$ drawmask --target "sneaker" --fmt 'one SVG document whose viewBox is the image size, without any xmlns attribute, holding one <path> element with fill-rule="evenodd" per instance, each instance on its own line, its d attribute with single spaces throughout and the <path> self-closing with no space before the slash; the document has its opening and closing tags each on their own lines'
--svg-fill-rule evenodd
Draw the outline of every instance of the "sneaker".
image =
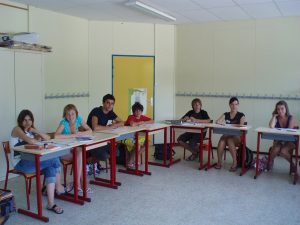
<svg viewBox="0 0 300 225">
<path fill-rule="evenodd" d="M 92 175 L 92 163 L 91 165 L 90 163 L 86 165 L 87 176 L 88 174 L 89 176 Z"/>
<path fill-rule="evenodd" d="M 100 170 L 98 171 L 105 170 L 105 168 L 101 166 L 101 165 L 98 161 L 97 165 L 97 169 Z"/>
<path fill-rule="evenodd" d="M 98 163 L 95 163 L 94 166 L 95 172 L 96 174 L 100 174 L 100 169 L 98 169 Z"/>
</svg>

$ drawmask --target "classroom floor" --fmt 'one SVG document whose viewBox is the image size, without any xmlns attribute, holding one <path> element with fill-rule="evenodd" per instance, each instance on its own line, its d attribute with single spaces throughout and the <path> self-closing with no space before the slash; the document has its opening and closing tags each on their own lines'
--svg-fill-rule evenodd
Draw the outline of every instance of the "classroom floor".
<svg viewBox="0 0 300 225">
<path fill-rule="evenodd" d="M 239 177 L 239 171 L 233 173 L 229 172 L 230 162 L 229 157 L 221 170 L 212 169 L 208 171 L 199 171 L 197 162 L 182 161 L 169 168 L 150 166 L 151 176 L 138 177 L 117 172 L 117 180 L 123 184 L 116 190 L 91 185 L 94 192 L 91 196 L 93 201 L 81 206 L 59 200 L 55 200 L 59 206 L 63 207 L 65 212 L 60 216 L 44 209 L 44 214 L 50 218 L 49 224 L 63 224 L 82 225 L 86 224 L 123 225 L 211 225 L 219 224 L 226 225 L 253 224 L 260 225 L 287 225 L 300 224 L 300 180 L 296 185 L 292 185 L 291 178 L 288 174 L 289 164 L 280 158 L 276 159 L 273 171 L 260 175 L 257 180 L 253 179 L 254 170 L 250 170 L 243 177 Z M 25 208 L 26 204 L 24 190 L 24 179 L 20 177 L 9 180 L 9 188 L 13 190 L 16 197 L 17 206 Z M 14 212 L 6 224 L 10 225 L 23 224 L 27 225 L 44 224 L 45 223 Z M 35 187 L 34 185 L 30 197 L 33 211 L 36 207 Z M 178 156 L 182 151 L 176 147 Z M 43 204 L 46 205 L 46 198 L 43 196 Z M 107 175 L 102 172 L 102 176 Z"/>
</svg>

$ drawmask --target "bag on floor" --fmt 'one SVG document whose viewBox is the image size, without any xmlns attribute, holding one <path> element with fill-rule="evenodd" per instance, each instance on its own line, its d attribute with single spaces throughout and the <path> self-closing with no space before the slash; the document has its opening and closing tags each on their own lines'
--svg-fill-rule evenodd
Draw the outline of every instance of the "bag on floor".
<svg viewBox="0 0 300 225">
<path fill-rule="evenodd" d="M 116 146 L 116 163 L 121 165 L 125 165 L 126 163 L 126 145 L 122 143 L 118 143 Z"/>
<path fill-rule="evenodd" d="M 250 168 L 252 165 L 253 160 L 254 156 L 253 158 L 253 153 L 251 149 L 249 149 L 246 145 L 245 154 L 245 160 L 244 164 L 245 168 Z M 237 165 L 238 167 L 242 167 L 242 151 L 241 147 L 240 147 L 237 152 Z"/>
<path fill-rule="evenodd" d="M 15 212 L 16 210 L 14 199 L 14 197 L 11 191 L 9 190 L 0 189 L 0 225 L 4 224 L 8 219 L 11 212 Z"/>
<path fill-rule="evenodd" d="M 154 145 L 155 147 L 154 155 L 153 155 L 156 160 L 163 160 L 164 144 L 156 144 Z M 166 157 L 167 155 L 166 159 L 169 160 L 170 158 L 170 146 L 171 145 L 167 144 L 167 152 Z M 172 148 L 172 158 L 176 153 Z"/>
</svg>

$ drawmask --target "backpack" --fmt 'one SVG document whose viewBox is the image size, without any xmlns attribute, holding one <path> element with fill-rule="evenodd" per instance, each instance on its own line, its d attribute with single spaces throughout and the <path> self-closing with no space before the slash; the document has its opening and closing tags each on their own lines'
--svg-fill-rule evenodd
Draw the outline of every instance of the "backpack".
<svg viewBox="0 0 300 225">
<path fill-rule="evenodd" d="M 155 148 L 154 155 L 153 155 L 156 160 L 163 160 L 164 144 L 154 144 Z M 170 160 L 170 146 L 171 145 L 167 144 L 167 149 L 166 160 Z M 172 148 L 172 158 L 176 153 Z"/>
<path fill-rule="evenodd" d="M 249 149 L 246 145 L 245 152 L 245 160 L 244 164 L 245 168 L 250 168 L 252 165 L 253 160 L 254 156 L 253 158 L 253 153 L 251 149 Z M 242 167 L 242 150 L 240 146 L 237 152 L 237 165 L 238 167 Z"/>
<path fill-rule="evenodd" d="M 116 163 L 121 165 L 125 165 L 126 163 L 126 154 L 127 150 L 126 149 L 126 145 L 121 143 L 118 143 L 116 146 Z"/>
<path fill-rule="evenodd" d="M 0 189 L 0 223 L 1 225 L 5 223 L 8 219 L 11 212 L 15 212 L 16 210 L 15 204 L 14 197 L 11 191 L 9 190 Z"/>
</svg>

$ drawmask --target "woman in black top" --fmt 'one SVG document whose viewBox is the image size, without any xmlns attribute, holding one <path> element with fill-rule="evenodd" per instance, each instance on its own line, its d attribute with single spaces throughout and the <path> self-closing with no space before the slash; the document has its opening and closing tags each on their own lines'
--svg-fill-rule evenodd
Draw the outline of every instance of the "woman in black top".
<svg viewBox="0 0 300 225">
<path fill-rule="evenodd" d="M 217 152 L 218 158 L 218 162 L 215 167 L 216 169 L 220 169 L 222 166 L 222 157 L 224 149 L 227 145 L 233 160 L 233 162 L 229 171 L 232 172 L 236 171 L 237 167 L 237 160 L 236 147 L 239 147 L 241 143 L 240 137 L 239 136 L 227 135 L 222 135 L 219 141 L 218 146 Z M 239 102 L 237 98 L 236 97 L 232 97 L 229 101 L 230 112 L 226 112 L 219 117 L 216 121 L 217 124 L 236 124 L 243 125 L 246 121 L 245 115 L 243 113 L 239 112 L 238 111 Z"/>
</svg>

